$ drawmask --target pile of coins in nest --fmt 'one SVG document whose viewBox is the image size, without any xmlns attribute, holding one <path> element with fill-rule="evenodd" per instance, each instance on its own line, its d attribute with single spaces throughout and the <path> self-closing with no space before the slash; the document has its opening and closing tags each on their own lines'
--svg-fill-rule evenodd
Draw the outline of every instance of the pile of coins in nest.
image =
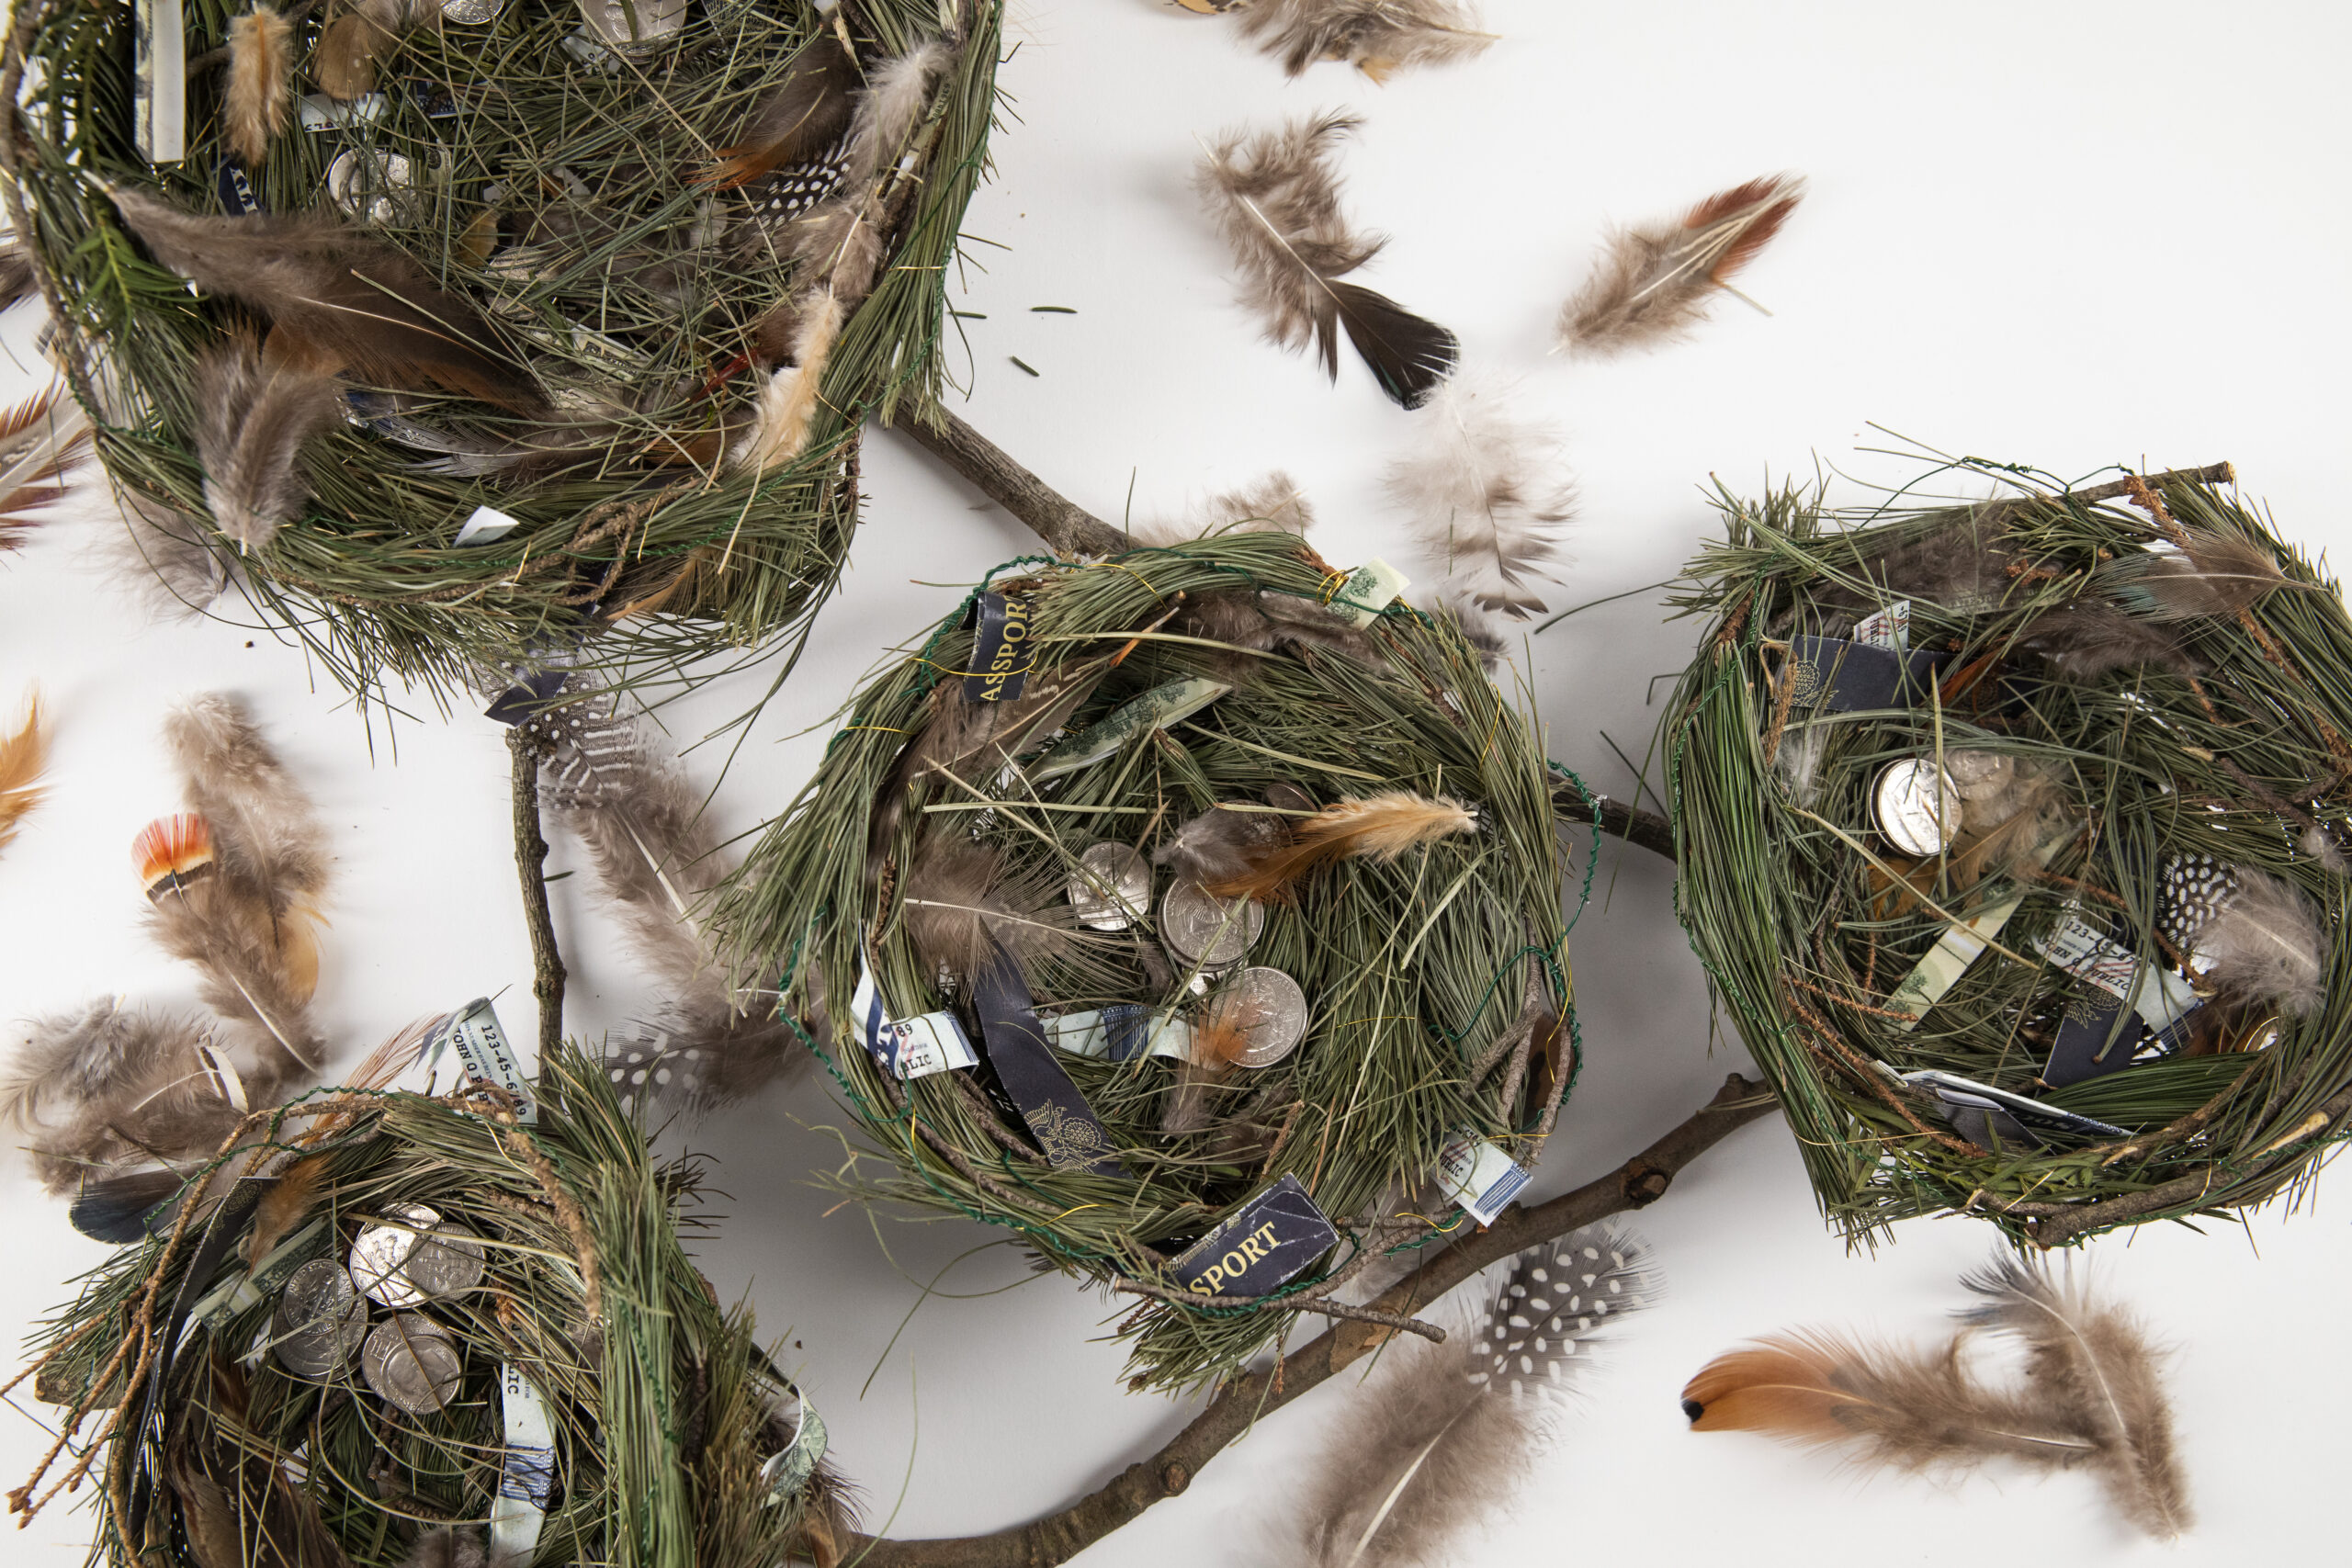
<svg viewBox="0 0 2352 1568">
<path fill-rule="evenodd" d="M 266 1345 L 282 1370 L 303 1380 L 325 1384 L 344 1375 L 356 1356 L 364 1380 L 377 1394 L 413 1416 L 424 1416 L 445 1408 L 456 1393 L 463 1371 L 463 1356 L 448 1330 L 420 1308 L 462 1295 L 481 1283 L 485 1271 L 483 1243 L 427 1205 L 394 1202 L 359 1230 L 345 1259 L 313 1258 L 288 1276 L 272 1317 Z M 371 1303 L 390 1314 L 371 1324 Z"/>
<path fill-rule="evenodd" d="M 1277 968 L 1243 963 L 1265 929 L 1265 908 L 1253 898 L 1218 898 L 1190 880 L 1178 877 L 1159 898 L 1156 932 L 1168 958 L 1184 972 L 1184 989 L 1203 998 L 1200 1017 L 1227 1024 L 1244 1042 L 1231 1056 L 1232 1065 L 1246 1068 L 1266 1068 L 1288 1057 L 1306 1033 L 1309 1009 L 1298 981 Z M 1124 1062 L 1144 1052 L 1187 1060 L 1191 1055 L 1192 1026 L 1184 1018 L 1130 1004 L 1063 1014 L 1043 1020 L 1050 1041 L 1062 1050 Z M 1145 919 L 1152 902 L 1153 868 L 1139 852 L 1125 844 L 1104 840 L 1082 851 L 1067 889 L 1078 923 L 1104 933 L 1127 931 Z"/>
</svg>

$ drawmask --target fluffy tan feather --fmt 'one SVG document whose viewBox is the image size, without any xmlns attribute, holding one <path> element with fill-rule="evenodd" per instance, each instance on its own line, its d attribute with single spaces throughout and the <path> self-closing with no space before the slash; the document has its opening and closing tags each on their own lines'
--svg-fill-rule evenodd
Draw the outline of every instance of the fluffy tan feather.
<svg viewBox="0 0 2352 1568">
<path fill-rule="evenodd" d="M 1496 35 L 1477 29 L 1476 15 L 1454 0 L 1261 0 L 1241 14 L 1240 28 L 1267 53 L 1280 58 L 1288 75 L 1296 76 L 1317 61 L 1345 61 L 1382 85 L 1393 71 L 1405 67 L 1448 62 L 1477 54 L 1494 41 Z"/>
<path fill-rule="evenodd" d="M 806 446 L 819 405 L 824 369 L 842 327 L 845 311 L 831 289 L 822 289 L 801 303 L 795 338 L 794 364 L 775 370 L 762 392 L 752 424 L 730 450 L 729 462 L 739 471 L 763 475 L 796 457 Z"/>
<path fill-rule="evenodd" d="M 251 11 L 232 18 L 228 27 L 229 74 L 223 107 L 224 134 L 232 149 L 249 169 L 260 168 L 267 157 L 272 139 L 284 130 L 290 105 L 291 23 L 270 6 L 256 4 Z"/>
<path fill-rule="evenodd" d="M 1346 858 L 1365 858 L 1392 863 L 1411 849 L 1441 838 L 1475 831 L 1478 821 L 1474 811 L 1453 799 L 1427 797 L 1406 792 L 1391 792 L 1359 799 L 1346 799 L 1296 823 L 1289 841 L 1254 858 L 1248 870 L 1208 886 L 1209 891 L 1222 897 L 1247 897 L 1265 901 L 1286 901 L 1295 882 L 1313 870 Z"/>
<path fill-rule="evenodd" d="M 1675 222 L 1637 226 L 1614 231 L 1592 276 L 1563 310 L 1558 329 L 1561 348 L 1594 355 L 1610 355 L 1679 339 L 1704 318 L 1717 293 L 1777 234 L 1804 196 L 1803 179 L 1786 175 L 1764 176 L 1709 197 Z"/>
<path fill-rule="evenodd" d="M 0 850 L 13 840 L 21 819 L 38 805 L 45 793 L 39 783 L 47 764 L 47 737 L 37 692 L 28 698 L 25 721 L 14 735 L 0 736 Z"/>
</svg>

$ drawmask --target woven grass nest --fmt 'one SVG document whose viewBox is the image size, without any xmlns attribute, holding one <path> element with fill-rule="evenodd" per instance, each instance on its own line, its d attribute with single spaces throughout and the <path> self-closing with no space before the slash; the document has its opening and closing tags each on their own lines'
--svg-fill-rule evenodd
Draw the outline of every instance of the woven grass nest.
<svg viewBox="0 0 2352 1568">
<path fill-rule="evenodd" d="M 1680 863 L 1679 915 L 1758 1061 L 1778 1088 L 1825 1212 L 1856 1236 L 1908 1216 L 1951 1210 L 1986 1216 L 2014 1236 L 2052 1246 L 2143 1220 L 2225 1213 L 2294 1187 L 2341 1134 L 2352 1100 L 2352 953 L 2342 940 L 2352 777 L 2352 626 L 2335 587 L 2227 489 L 2227 466 L 2073 491 L 2025 470 L 1980 466 L 2023 493 L 1957 508 L 1831 512 L 1791 491 L 1757 503 L 1724 498 L 1728 539 L 1700 558 L 1687 608 L 1714 616 L 1668 720 L 1669 795 Z M 1888 625 L 1908 611 L 1907 649 L 1889 650 Z"/>
<path fill-rule="evenodd" d="M 988 625 L 981 593 L 856 694 L 816 777 L 757 842 L 713 916 L 744 985 L 773 987 L 838 1080 L 889 1175 L 843 1179 L 854 1191 L 1009 1226 L 1049 1266 L 1136 1298 L 1122 1323 L 1135 1387 L 1184 1388 L 1221 1377 L 1381 1261 L 1471 1223 L 1430 1177 L 1448 1141 L 1465 1133 L 1531 1166 L 1573 1076 L 1560 862 L 1544 757 L 1528 717 L 1497 689 L 1455 621 L 1351 597 L 1374 575 L 1334 572 L 1292 534 L 1238 531 L 1085 565 L 1013 562 L 984 585 L 1012 606 L 1035 660 L 1017 699 L 977 701 L 965 691 Z M 1273 1289 L 1185 1284 L 1180 1255 L 1288 1179 L 1293 1178 L 1339 1233 Z M 1219 854 L 1245 878 L 1312 863 L 1254 907 L 1222 905 L 1233 931 L 1263 921 L 1246 955 L 1184 953 L 1169 911 Z M 1027 1111 L 988 977 L 1000 963 L 1035 1005 L 1038 1043 L 1101 1127 L 1071 1140 L 1063 1110 Z M 869 1052 L 865 1024 L 875 1004 L 893 1022 L 947 1013 L 975 1048 L 975 1066 L 901 1079 Z M 1372 800 L 1454 818 L 1394 853 L 1306 853 L 1319 829 Z M 1290 976 L 1304 1002 L 1303 1038 L 1270 1066 L 1234 1054 L 1272 1014 L 1250 990 L 1265 968 Z M 1196 680 L 1231 688 L 1182 717 L 1136 706 Z M 1126 1045 L 1058 1032 L 1122 1005 L 1137 1010 Z M 1085 880 L 1090 849 L 1149 879 L 1121 894 Z M 1081 918 L 1125 899 L 1102 930 Z"/>
<path fill-rule="evenodd" d="M 186 158 L 151 164 L 137 149 L 133 6 L 32 0 L 17 9 L 1 81 L 20 107 L 0 149 L 13 211 L 58 324 L 52 351 L 98 428 L 97 447 L 164 596 L 198 607 L 233 581 L 358 692 L 419 677 L 447 691 L 602 633 L 588 656 L 662 664 L 764 640 L 802 622 L 831 588 L 855 519 L 858 427 L 868 413 L 923 418 L 936 406 L 945 269 L 987 156 L 1001 7 L 991 0 L 854 0 L 822 14 L 807 0 L 575 6 L 560 0 L 355 0 L 288 6 L 279 128 L 232 172 L 229 39 L 242 7 L 186 0 Z M 501 537 L 457 547 L 458 531 L 484 506 L 518 523 Z M 238 176 L 265 216 L 243 215 Z M 220 454 L 199 454 L 209 419 Z"/>
<path fill-rule="evenodd" d="M 823 1429 L 755 1342 L 749 1313 L 723 1309 L 682 1247 L 699 1179 L 691 1165 L 657 1165 L 596 1066 L 567 1050 L 537 1079 L 536 1122 L 520 1122 L 517 1099 L 489 1089 L 437 1098 L 332 1090 L 252 1119 L 267 1177 L 222 1185 L 88 1276 L 77 1300 L 40 1331 L 40 1396 L 73 1413 L 107 1412 L 101 1440 L 85 1450 L 100 1500 L 97 1549 L 107 1563 L 348 1562 L 359 1568 L 481 1560 L 535 1561 L 698 1568 L 770 1568 L 790 1556 L 831 1563 L 850 1523 L 844 1489 L 823 1461 Z M 330 1314 L 289 1328 L 286 1304 L 320 1284 L 336 1285 Z M 408 1260 L 368 1251 L 370 1233 L 413 1236 L 428 1216 L 438 1216 Z M 415 1347 L 402 1402 L 376 1382 L 401 1344 Z M 346 1323 L 341 1363 L 313 1359 Z M 17 1506 L 75 1475 L 37 1477 Z M 357 1294 L 362 1258 L 379 1287 Z M 415 1260 L 443 1247 L 433 1272 Z M 440 1408 L 413 1395 L 437 1386 Z"/>
</svg>

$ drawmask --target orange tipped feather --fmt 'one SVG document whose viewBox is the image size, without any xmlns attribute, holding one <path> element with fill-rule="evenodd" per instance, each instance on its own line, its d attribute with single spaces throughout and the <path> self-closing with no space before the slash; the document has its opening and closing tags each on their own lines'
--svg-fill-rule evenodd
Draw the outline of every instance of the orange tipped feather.
<svg viewBox="0 0 2352 1568">
<path fill-rule="evenodd" d="M 1223 897 L 1248 897 L 1265 901 L 1286 901 L 1292 885 L 1311 870 L 1343 858 L 1363 857 L 1392 863 L 1408 850 L 1436 839 L 1476 830 L 1476 818 L 1469 808 L 1451 799 L 1394 792 L 1365 798 L 1343 800 L 1297 823 L 1291 841 L 1260 856 L 1246 871 L 1208 886 L 1210 892 Z"/>
<path fill-rule="evenodd" d="M 1764 1340 L 1715 1358 L 1688 1382 L 1682 1393 L 1683 1405 L 1694 1430 L 1752 1430 L 1796 1441 L 1834 1442 L 1857 1435 L 1839 1416 L 1840 1408 L 1863 1403 L 1834 1387 L 1835 1359 L 1823 1343 L 1792 1337 Z"/>
<path fill-rule="evenodd" d="M 152 821 L 135 839 L 132 849 L 134 866 L 150 898 L 179 887 L 212 868 L 213 855 L 209 828 L 204 817 L 193 814 L 181 814 Z"/>
<path fill-rule="evenodd" d="M 1702 241 L 1720 226 L 1728 230 L 1727 238 L 1708 273 L 1709 280 L 1720 286 L 1743 268 L 1780 231 L 1802 197 L 1802 185 L 1787 175 L 1758 177 L 1714 195 L 1696 205 L 1684 219 L 1684 229 Z"/>
<path fill-rule="evenodd" d="M 45 792 L 37 785 L 46 765 L 46 738 L 37 694 L 29 700 L 26 720 L 16 735 L 0 739 L 0 847 L 4 847 L 14 838 L 19 820 L 38 804 Z"/>
</svg>

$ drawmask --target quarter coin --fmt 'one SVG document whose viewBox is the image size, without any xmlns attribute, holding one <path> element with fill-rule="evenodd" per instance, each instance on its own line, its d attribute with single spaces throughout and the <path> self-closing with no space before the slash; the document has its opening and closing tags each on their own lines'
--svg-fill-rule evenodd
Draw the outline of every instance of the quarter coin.
<svg viewBox="0 0 2352 1568">
<path fill-rule="evenodd" d="M 305 1262 L 290 1275 L 273 1314 L 271 1335 L 275 1358 L 288 1373 L 313 1382 L 325 1382 L 343 1370 L 368 1333 L 366 1309 L 345 1268 L 325 1258 Z"/>
<path fill-rule="evenodd" d="M 386 1204 L 387 1222 L 365 1225 L 353 1243 L 347 1265 L 353 1287 L 384 1305 L 398 1308 L 415 1306 L 430 1297 L 456 1294 L 479 1283 L 485 1270 L 481 1243 L 459 1230 L 447 1227 L 438 1212 L 422 1204 Z"/>
<path fill-rule="evenodd" d="M 1069 897 L 1080 923 L 1091 929 L 1109 931 L 1127 930 L 1149 909 L 1152 875 L 1149 864 L 1136 850 L 1120 843 L 1106 841 L 1089 846 L 1079 857 L 1079 870 L 1068 881 Z"/>
<path fill-rule="evenodd" d="M 1941 853 L 1956 837 L 1962 824 L 1963 804 L 1957 784 L 1932 759 L 1921 758 L 1893 762 L 1880 772 L 1872 790 L 1871 809 L 1878 829 L 1894 848 L 1908 855 L 1924 857 Z"/>
<path fill-rule="evenodd" d="M 1309 1013 L 1303 989 L 1292 976 L 1272 967 L 1254 966 L 1242 969 L 1211 996 L 1204 1009 L 1211 1022 L 1230 1024 L 1248 1043 L 1233 1057 L 1238 1066 L 1248 1068 L 1268 1067 L 1287 1056 L 1302 1040 Z"/>
<path fill-rule="evenodd" d="M 414 1314 L 401 1314 L 377 1325 L 367 1337 L 361 1354 L 362 1371 L 369 1386 L 379 1395 L 412 1415 L 424 1416 L 445 1407 L 461 1382 L 461 1359 L 446 1330 L 429 1319 Z"/>
<path fill-rule="evenodd" d="M 1170 953 L 1187 964 L 1219 970 L 1241 960 L 1261 933 L 1265 917 L 1263 908 L 1252 899 L 1217 899 L 1190 881 L 1178 881 L 1163 897 L 1160 908 L 1159 935 Z"/>
</svg>

